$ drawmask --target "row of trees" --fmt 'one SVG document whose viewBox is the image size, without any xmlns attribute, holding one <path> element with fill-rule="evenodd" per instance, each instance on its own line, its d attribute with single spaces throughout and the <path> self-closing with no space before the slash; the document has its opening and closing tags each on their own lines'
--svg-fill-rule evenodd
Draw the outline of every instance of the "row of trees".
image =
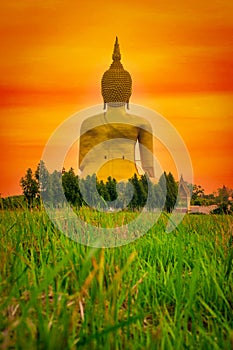
<svg viewBox="0 0 233 350">
<path fill-rule="evenodd" d="M 148 178 L 144 175 L 139 178 L 136 174 L 126 182 L 118 182 L 113 178 L 109 177 L 106 182 L 97 179 L 95 175 L 89 176 L 85 179 L 81 179 L 77 176 L 72 168 L 67 172 L 64 168 L 62 172 L 54 171 L 51 175 L 47 170 L 42 160 L 34 173 L 30 167 L 26 172 L 25 176 L 21 178 L 20 183 L 23 192 L 23 196 L 14 196 L 6 198 L 1 198 L 0 206 L 2 209 L 24 207 L 25 203 L 29 207 L 40 206 L 42 202 L 48 205 L 51 203 L 58 206 L 64 204 L 66 200 L 72 205 L 78 207 L 88 205 L 92 207 L 113 208 L 126 208 L 131 210 L 140 209 L 146 205 L 149 208 L 162 208 L 169 212 L 171 212 L 176 202 L 178 190 L 178 184 L 171 173 L 164 173 L 159 180 L 157 184 L 152 184 Z M 217 204 L 218 206 L 214 213 L 229 213 L 233 212 L 233 190 L 224 186 L 215 193 L 206 195 L 203 188 L 198 185 L 194 185 L 191 200 L 191 205 L 206 205 Z"/>
<path fill-rule="evenodd" d="M 78 207 L 85 205 L 98 208 L 107 209 L 125 208 L 133 210 L 142 208 L 146 205 L 149 208 L 163 208 L 170 213 L 175 206 L 178 190 L 178 185 L 171 173 L 164 173 L 160 178 L 158 184 L 153 184 L 145 174 L 139 177 L 136 174 L 126 182 L 121 182 L 117 183 L 115 179 L 109 176 L 106 182 L 97 179 L 96 175 L 89 176 L 85 179 L 81 179 L 77 176 L 72 168 L 67 172 L 64 168 L 62 172 L 55 171 L 50 174 L 46 168 L 44 162 L 41 161 L 34 174 L 30 167 L 23 178 L 21 178 L 20 182 L 26 202 L 29 207 L 38 206 L 41 201 L 47 205 L 52 204 L 58 206 L 63 205 L 66 200 L 72 205 Z"/>
</svg>

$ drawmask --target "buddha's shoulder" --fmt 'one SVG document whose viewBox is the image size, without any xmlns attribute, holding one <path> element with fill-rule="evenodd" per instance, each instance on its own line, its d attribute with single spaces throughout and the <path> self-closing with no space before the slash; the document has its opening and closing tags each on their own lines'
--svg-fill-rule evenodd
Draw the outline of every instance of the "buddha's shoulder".
<svg viewBox="0 0 233 350">
<path fill-rule="evenodd" d="M 103 125 L 104 121 L 104 113 L 100 113 L 102 114 L 95 115 L 90 117 L 86 119 L 82 122 L 81 129 L 84 131 L 88 131 L 86 130 L 92 129 L 101 125 Z"/>
<path fill-rule="evenodd" d="M 127 118 L 128 122 L 129 122 L 136 125 L 141 126 L 147 126 L 149 127 L 151 125 L 149 121 L 146 119 L 142 117 L 136 115 L 128 114 Z"/>
<path fill-rule="evenodd" d="M 144 128 L 145 129 L 151 129 L 151 125 L 149 121 L 146 119 L 139 116 L 130 114 L 131 113 L 119 114 L 113 114 L 109 115 L 105 113 L 101 113 L 96 115 L 95 115 L 88 118 L 84 120 L 81 126 L 82 132 L 104 125 L 111 124 L 127 124 L 128 126 Z"/>
</svg>

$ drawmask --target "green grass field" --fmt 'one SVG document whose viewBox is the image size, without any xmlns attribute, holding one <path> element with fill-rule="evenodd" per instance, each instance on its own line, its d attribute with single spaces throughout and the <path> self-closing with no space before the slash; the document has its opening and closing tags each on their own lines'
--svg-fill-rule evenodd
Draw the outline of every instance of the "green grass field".
<svg viewBox="0 0 233 350">
<path fill-rule="evenodd" d="M 17 211 L 1 211 L 0 262 L 0 349 L 7 349 L 158 349 L 233 349 L 233 282 L 232 265 L 233 253 L 232 246 L 233 216 L 217 216 L 187 215 L 177 229 L 169 234 L 165 233 L 166 217 L 162 216 L 154 227 L 144 236 L 128 245 L 116 248 L 96 249 L 81 245 L 71 240 L 58 231 L 50 221 L 44 211 L 15 210 Z"/>
</svg>

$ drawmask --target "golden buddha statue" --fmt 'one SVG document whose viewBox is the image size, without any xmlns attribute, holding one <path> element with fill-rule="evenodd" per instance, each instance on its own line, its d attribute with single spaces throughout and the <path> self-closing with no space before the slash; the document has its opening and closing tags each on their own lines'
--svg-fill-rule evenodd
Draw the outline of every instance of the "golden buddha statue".
<svg viewBox="0 0 233 350">
<path fill-rule="evenodd" d="M 129 101 L 132 91 L 132 80 L 130 75 L 123 67 L 121 63 L 121 56 L 119 47 L 118 38 L 116 38 L 114 49 L 112 57 L 113 61 L 109 69 L 103 75 L 101 83 L 101 90 L 104 102 L 104 109 L 102 113 L 89 118 L 83 121 L 80 132 L 79 157 L 79 168 L 83 177 L 94 174 L 95 173 L 99 179 L 106 179 L 109 175 L 118 181 L 132 177 L 134 173 L 141 175 L 146 172 L 150 178 L 154 178 L 153 145 L 153 139 L 152 128 L 149 122 L 144 118 L 128 113 Z"/>
</svg>

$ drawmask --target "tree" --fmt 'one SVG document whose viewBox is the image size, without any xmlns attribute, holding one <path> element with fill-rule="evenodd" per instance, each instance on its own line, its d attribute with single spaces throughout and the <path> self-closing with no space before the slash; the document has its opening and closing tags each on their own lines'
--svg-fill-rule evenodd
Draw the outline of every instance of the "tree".
<svg viewBox="0 0 233 350">
<path fill-rule="evenodd" d="M 217 201 L 219 204 L 228 204 L 229 202 L 229 198 L 231 194 L 231 192 L 224 184 L 222 188 L 218 188 L 218 192 Z"/>
<path fill-rule="evenodd" d="M 148 189 L 146 178 L 142 177 L 139 180 L 136 173 L 134 176 L 128 180 L 133 186 L 134 188 L 134 192 L 133 197 L 129 204 L 129 207 L 133 209 L 139 209 L 140 207 L 144 207 L 147 199 L 147 195 Z M 145 183 L 146 181 L 146 185 Z"/>
<path fill-rule="evenodd" d="M 20 182 L 21 188 L 22 186 L 23 193 L 27 202 L 29 208 L 31 208 L 33 206 L 35 198 L 39 196 L 39 185 L 37 180 L 33 175 L 32 169 L 30 168 L 28 168 L 28 169 L 25 176 L 21 178 Z"/>
<path fill-rule="evenodd" d="M 178 186 L 171 172 L 169 172 L 167 176 L 167 193 L 165 206 L 167 211 L 170 212 L 172 211 L 176 203 L 176 201 L 178 193 Z"/>
<path fill-rule="evenodd" d="M 106 201 L 110 201 L 110 196 L 105 184 L 102 179 L 99 182 L 97 178 L 97 185 L 96 183 L 97 190 L 100 196 Z"/>
<path fill-rule="evenodd" d="M 116 180 L 110 176 L 107 179 L 106 185 L 106 189 L 109 195 L 110 201 L 115 201 L 117 197 L 116 184 Z"/>
<path fill-rule="evenodd" d="M 68 202 L 79 207 L 82 205 L 82 198 L 79 187 L 79 182 L 78 178 L 75 174 L 73 168 L 70 168 L 70 169 L 67 173 L 64 169 L 63 172 L 62 179 L 62 183 L 64 191 L 65 196 Z"/>
<path fill-rule="evenodd" d="M 83 201 L 84 199 L 83 204 L 95 208 L 105 208 L 106 204 L 104 200 L 99 194 L 97 190 L 97 179 L 95 173 L 91 176 L 89 175 L 84 179 L 79 180 L 79 185 L 80 191 L 82 195 Z"/>
<path fill-rule="evenodd" d="M 35 172 L 35 177 L 37 181 L 40 194 L 40 197 L 42 200 L 47 202 L 51 197 L 51 182 L 50 175 L 47 169 L 43 160 L 41 160 L 37 167 L 36 171 Z"/>
<path fill-rule="evenodd" d="M 203 197 L 205 196 L 204 191 L 204 189 L 200 186 L 202 185 L 198 185 L 194 184 L 193 187 L 192 191 L 191 204 L 194 205 L 202 205 L 203 203 Z"/>
<path fill-rule="evenodd" d="M 170 171 L 167 175 L 165 171 L 164 174 L 160 177 L 159 181 L 159 185 L 163 193 L 166 193 L 165 210 L 169 213 L 172 211 L 175 205 L 178 193 L 178 186 L 173 176 Z"/>
<path fill-rule="evenodd" d="M 218 194 L 216 199 L 218 206 L 212 213 L 217 214 L 231 214 L 233 211 L 233 206 L 230 200 L 229 200 L 232 195 L 232 190 L 223 185 L 223 187 L 218 189 Z"/>
<path fill-rule="evenodd" d="M 166 200 L 166 188 L 164 191 L 159 184 L 155 184 L 153 187 L 154 197 L 153 208 L 157 208 L 161 210 L 164 208 Z"/>
<path fill-rule="evenodd" d="M 115 208 L 119 209 L 123 209 L 127 206 L 130 201 L 131 197 L 132 197 L 128 191 L 127 184 L 127 183 L 123 181 L 119 181 L 116 186 L 117 192 L 117 198 L 115 201 Z"/>
</svg>

